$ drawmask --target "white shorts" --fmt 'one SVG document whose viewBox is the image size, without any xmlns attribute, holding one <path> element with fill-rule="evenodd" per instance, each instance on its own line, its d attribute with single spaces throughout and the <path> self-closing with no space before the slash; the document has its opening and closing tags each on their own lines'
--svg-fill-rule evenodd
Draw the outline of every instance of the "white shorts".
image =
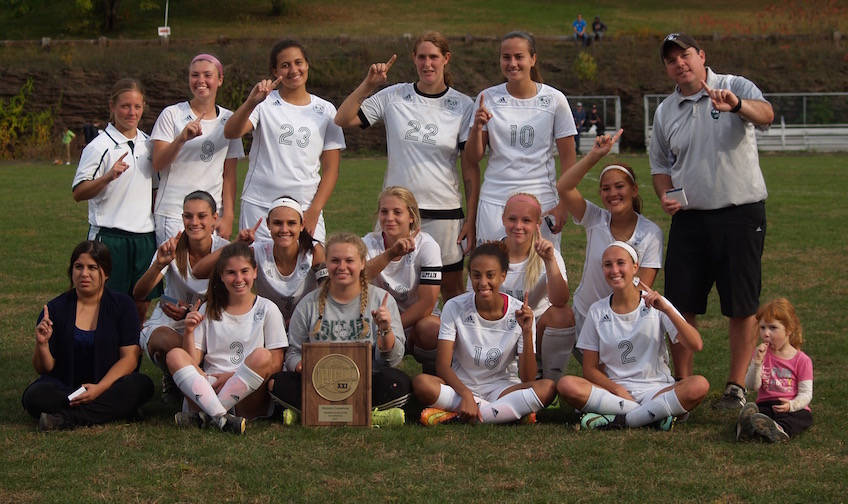
<svg viewBox="0 0 848 504">
<path fill-rule="evenodd" d="M 505 204 L 496 204 L 485 202 L 481 200 L 478 205 L 478 210 L 476 226 L 476 230 L 477 246 L 487 241 L 501 241 L 507 236 L 503 224 L 503 215 Z M 553 243 L 557 250 L 561 250 L 561 233 L 553 234 L 543 220 L 541 227 L 543 237 Z M 542 208 L 546 211 L 554 207 L 556 203 L 554 202 L 546 207 L 543 203 Z"/>
<path fill-rule="evenodd" d="M 182 336 L 182 329 L 178 329 L 165 324 L 152 324 L 148 322 L 143 325 L 139 335 L 139 343 L 144 353 L 151 361 L 153 360 L 149 353 L 148 348 L 149 341 L 152 334 L 155 330 L 161 327 L 167 327 L 173 330 L 178 335 Z M 161 364 L 165 364 L 163 361 Z"/>
<path fill-rule="evenodd" d="M 176 218 L 158 215 L 154 215 L 155 240 L 156 240 L 157 247 L 169 239 L 177 235 L 179 232 L 184 230 L 184 223 L 182 218 Z"/>
<path fill-rule="evenodd" d="M 429 219 L 421 218 L 421 229 L 430 235 L 440 246 L 442 266 L 451 266 L 463 262 L 464 256 L 461 246 L 456 241 L 464 223 L 464 219 Z"/>
<path fill-rule="evenodd" d="M 646 388 L 642 389 L 627 390 L 637 403 L 641 404 L 652 399 L 662 390 L 674 385 L 674 382 L 656 385 L 650 385 Z"/>
<path fill-rule="evenodd" d="M 258 220 L 262 218 L 262 223 L 257 230 L 255 234 L 256 239 L 262 238 L 267 239 L 271 239 L 269 230 L 267 225 L 268 207 L 262 207 L 242 200 L 239 222 L 239 229 L 244 229 L 253 228 Z M 318 241 L 324 244 L 326 240 L 326 230 L 323 216 L 323 212 L 320 212 L 313 239 Z M 302 207 L 305 210 L 309 207 Z"/>
<path fill-rule="evenodd" d="M 522 382 L 516 376 L 515 380 L 509 379 L 504 379 L 489 383 L 481 384 L 465 384 L 473 394 L 476 397 L 484 400 L 490 402 L 497 400 L 506 389 Z"/>
</svg>

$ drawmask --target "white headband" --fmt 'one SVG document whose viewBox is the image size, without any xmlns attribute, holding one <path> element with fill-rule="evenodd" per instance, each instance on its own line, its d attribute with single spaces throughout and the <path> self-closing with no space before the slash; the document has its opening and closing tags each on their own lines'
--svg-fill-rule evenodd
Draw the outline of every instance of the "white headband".
<svg viewBox="0 0 848 504">
<path fill-rule="evenodd" d="M 269 213 L 273 210 L 280 207 L 285 207 L 290 208 L 294 210 L 300 215 L 301 219 L 305 218 L 300 204 L 295 200 L 289 197 L 282 197 L 277 199 L 272 202 L 268 211 Z"/>
<path fill-rule="evenodd" d="M 614 241 L 604 250 L 607 250 L 612 247 L 616 246 L 621 248 L 628 252 L 632 259 L 634 263 L 638 264 L 638 256 L 636 250 L 630 245 L 622 241 Z"/>
<path fill-rule="evenodd" d="M 624 167 L 620 165 L 612 164 L 614 165 L 609 165 L 603 169 L 599 177 L 602 178 L 606 172 L 613 169 L 622 171 L 628 176 L 633 183 L 635 183 L 635 179 L 632 173 Z"/>
</svg>

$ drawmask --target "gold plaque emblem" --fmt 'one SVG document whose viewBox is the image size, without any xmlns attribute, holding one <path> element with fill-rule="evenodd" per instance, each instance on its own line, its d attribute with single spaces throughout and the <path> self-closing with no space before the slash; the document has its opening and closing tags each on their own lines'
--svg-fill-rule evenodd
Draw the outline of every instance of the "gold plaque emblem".
<svg viewBox="0 0 848 504">
<path fill-rule="evenodd" d="M 342 354 L 329 354 L 320 359 L 313 368 L 312 381 L 315 391 L 323 398 L 329 401 L 341 401 L 351 396 L 359 386 L 361 376 L 360 371 L 353 360 Z"/>
</svg>

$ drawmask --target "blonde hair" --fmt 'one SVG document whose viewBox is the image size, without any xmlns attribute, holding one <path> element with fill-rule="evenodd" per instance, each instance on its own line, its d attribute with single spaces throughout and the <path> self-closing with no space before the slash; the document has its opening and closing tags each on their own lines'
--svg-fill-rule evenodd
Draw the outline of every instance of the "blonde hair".
<svg viewBox="0 0 848 504">
<path fill-rule="evenodd" d="M 401 186 L 389 186 L 382 191 L 378 198 L 377 212 L 378 216 L 384 198 L 392 196 L 398 198 L 406 205 L 409 212 L 412 217 L 412 221 L 410 224 L 410 234 L 414 233 L 416 230 L 420 229 L 420 220 L 421 222 L 420 211 L 416 199 L 412 192 L 406 188 Z"/>
<path fill-rule="evenodd" d="M 761 306 L 758 310 L 755 317 L 758 322 L 767 321 L 778 321 L 784 326 L 791 345 L 799 351 L 804 341 L 802 327 L 800 321 L 792 304 L 785 298 L 778 298 Z M 759 329 L 755 328 L 755 334 Z"/>
<path fill-rule="evenodd" d="M 327 239 L 325 247 L 328 260 L 330 256 L 329 253 L 331 246 L 339 244 L 349 244 L 355 247 L 362 261 L 365 262 L 367 251 L 365 244 L 359 236 L 353 233 L 347 232 L 336 232 Z M 370 333 L 370 324 L 365 324 L 365 314 L 367 309 L 369 281 L 367 277 L 366 268 L 363 267 L 360 273 L 360 314 L 359 319 L 363 327 L 362 331 L 359 336 L 360 339 L 369 339 Z M 318 299 L 318 318 L 309 336 L 316 336 L 320 330 L 326 305 L 326 300 L 332 280 L 331 278 L 321 284 Z"/>
<path fill-rule="evenodd" d="M 536 251 L 535 247 L 537 234 L 535 232 L 531 234 L 529 253 L 525 269 L 524 284 L 524 289 L 525 293 L 530 293 L 537 283 L 544 263 L 542 259 Z M 541 205 L 538 200 L 534 195 L 527 193 L 519 192 L 511 195 L 505 204 L 503 216 L 506 216 L 506 212 L 510 202 L 514 200 L 529 203 L 533 206 L 534 211 L 538 211 L 537 219 L 537 223 L 541 223 Z M 532 202 L 527 201 L 528 197 Z"/>
<path fill-rule="evenodd" d="M 147 111 L 148 107 L 146 102 L 144 89 L 142 85 L 138 80 L 131 78 L 124 78 L 117 81 L 113 86 L 110 92 L 110 99 L 109 101 L 110 105 L 114 105 L 122 93 L 133 91 L 137 92 L 141 95 L 143 104 L 143 111 Z M 114 121 L 114 112 L 110 112 L 110 121 Z"/>
</svg>

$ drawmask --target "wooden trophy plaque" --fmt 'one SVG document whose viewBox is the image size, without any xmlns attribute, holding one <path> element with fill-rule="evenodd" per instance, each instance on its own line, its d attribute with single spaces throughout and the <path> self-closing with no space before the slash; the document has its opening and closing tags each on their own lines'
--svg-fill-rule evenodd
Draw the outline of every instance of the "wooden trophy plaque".
<svg viewBox="0 0 848 504">
<path fill-rule="evenodd" d="M 302 347 L 302 424 L 306 426 L 371 426 L 371 388 L 372 344 L 368 341 L 354 343 L 304 343 Z"/>
</svg>

